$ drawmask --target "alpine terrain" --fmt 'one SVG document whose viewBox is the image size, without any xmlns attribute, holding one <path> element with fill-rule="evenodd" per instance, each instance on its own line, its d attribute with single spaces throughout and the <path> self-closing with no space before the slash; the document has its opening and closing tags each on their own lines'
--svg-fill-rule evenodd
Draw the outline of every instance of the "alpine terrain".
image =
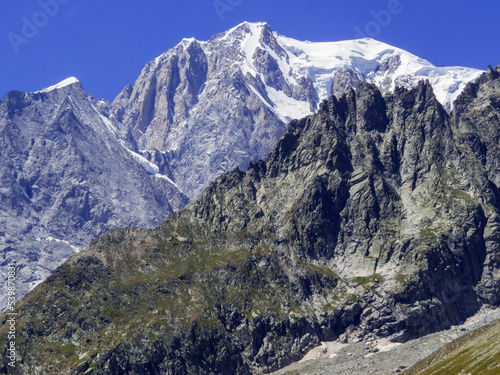
<svg viewBox="0 0 500 375">
<path fill-rule="evenodd" d="M 143 157 L 125 148 L 116 135 L 117 131 L 101 113 L 107 113 L 107 103 L 87 96 L 79 82 L 73 77 L 57 85 L 35 93 L 10 92 L 0 102 L 0 261 L 2 272 L 0 287 L 6 292 L 7 267 L 11 264 L 17 264 L 17 292 L 19 297 L 44 279 L 59 265 L 72 254 L 88 246 L 92 239 L 112 228 L 134 226 L 153 227 L 165 220 L 169 214 L 185 205 L 189 199 L 168 179 L 168 171 L 160 171 Z M 6 307 L 7 293 L 0 293 L 1 308 Z"/>
<path fill-rule="evenodd" d="M 439 68 L 403 50 L 369 39 L 329 43 L 302 42 L 279 35 L 266 24 L 246 22 L 205 42 L 186 39 L 145 66 L 135 83 L 126 87 L 112 103 L 87 96 L 78 81 L 72 78 L 37 93 L 10 92 L 0 101 L 0 152 L 2 159 L 0 170 L 0 271 L 6 276 L 8 264 L 18 263 L 18 298 L 23 295 L 78 249 L 87 247 L 91 239 L 114 227 L 154 227 L 192 199 L 198 197 L 215 178 L 237 166 L 244 171 L 250 162 L 265 158 L 285 131 L 289 120 L 312 114 L 323 100 L 334 94 L 339 98 L 349 88 L 365 81 L 375 84 L 383 94 L 392 93 L 397 86 L 413 88 L 423 79 L 429 79 L 438 100 L 448 110 L 465 85 L 479 76 L 480 71 L 461 67 Z M 6 296 L 0 296 L 0 311 L 6 307 Z M 6 287 L 2 276 L 0 288 Z"/>
<path fill-rule="evenodd" d="M 449 114 L 436 96 L 430 83 L 422 81 L 414 88 L 397 87 L 394 93 L 384 93 L 373 83 L 360 82 L 356 90 L 348 87 L 343 95 L 320 102 L 318 113 L 290 122 L 285 133 L 265 159 L 250 164 L 245 172 L 236 168 L 216 179 L 199 197 L 155 229 L 113 229 L 92 242 L 90 248 L 75 254 L 16 305 L 16 368 L 7 366 L 8 316 L 2 315 L 0 370 L 9 374 L 243 374 L 271 372 L 300 359 L 307 351 L 322 342 L 339 339 L 344 342 L 380 338 L 401 342 L 459 323 L 485 305 L 498 306 L 500 299 L 500 66 L 485 73 L 474 83 L 468 83 Z"/>
<path fill-rule="evenodd" d="M 134 84 L 126 87 L 113 102 L 112 109 L 119 123 L 117 127 L 130 133 L 140 149 L 157 149 L 165 153 L 176 183 L 191 198 L 198 197 L 215 177 L 237 166 L 244 170 L 249 162 L 265 158 L 285 131 L 286 125 L 290 120 L 312 114 L 322 100 L 327 99 L 332 95 L 341 96 L 349 86 L 355 87 L 362 81 L 374 83 L 384 94 L 392 92 L 398 86 L 409 88 L 416 86 L 420 80 L 429 80 L 435 91 L 437 99 L 450 111 L 453 102 L 468 82 L 477 78 L 482 72 L 474 69 L 458 67 L 439 68 L 405 51 L 371 39 L 326 43 L 303 42 L 277 35 L 266 23 L 250 23 L 246 22 L 226 32 L 216 35 L 206 42 L 185 38 L 176 46 L 147 64 Z"/>
</svg>

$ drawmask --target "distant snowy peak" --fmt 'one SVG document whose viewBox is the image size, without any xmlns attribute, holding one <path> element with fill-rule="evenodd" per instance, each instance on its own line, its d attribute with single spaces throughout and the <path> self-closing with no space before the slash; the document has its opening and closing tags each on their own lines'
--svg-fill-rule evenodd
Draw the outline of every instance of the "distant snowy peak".
<svg viewBox="0 0 500 375">
<path fill-rule="evenodd" d="M 482 74 L 479 70 L 458 67 L 438 68 L 427 61 L 398 48 L 370 39 L 320 43 L 300 41 L 277 34 L 268 24 L 245 22 L 227 31 L 215 35 L 207 41 L 185 38 L 172 48 L 148 63 L 134 83 L 126 87 L 113 102 L 110 111 L 116 120 L 116 127 L 133 150 L 160 150 L 170 169 L 169 177 L 191 198 L 199 196 L 206 186 L 219 175 L 237 166 L 245 170 L 249 162 L 265 158 L 285 131 L 287 124 L 293 119 L 303 118 L 315 112 L 323 99 L 328 99 L 331 95 L 340 96 L 350 87 L 356 88 L 360 82 L 366 81 L 376 84 L 384 94 L 392 92 L 397 86 L 414 87 L 422 80 L 429 80 L 434 88 L 436 96 L 448 111 L 467 83 Z"/>
<path fill-rule="evenodd" d="M 36 92 L 37 93 L 44 93 L 49 92 L 54 90 L 63 88 L 70 85 L 77 83 L 80 84 L 80 82 L 77 78 L 73 77 L 70 77 L 60 82 L 55 85 L 51 86 Z"/>
<path fill-rule="evenodd" d="M 451 110 L 454 101 L 469 82 L 474 80 L 484 71 L 462 67 L 437 67 L 427 61 L 399 48 L 368 38 L 335 42 L 316 42 L 300 41 L 280 35 L 273 31 L 267 23 L 253 23 L 245 22 L 225 32 L 217 35 L 207 42 L 199 42 L 204 49 L 214 45 L 226 48 L 239 48 L 241 58 L 237 63 L 244 74 L 250 73 L 254 78 L 259 78 L 264 82 L 262 67 L 266 64 L 278 69 L 287 86 L 293 91 L 293 87 L 302 84 L 306 78 L 311 80 L 320 101 L 334 94 L 341 95 L 347 86 L 356 86 L 360 81 L 367 81 L 375 84 L 385 93 L 392 92 L 398 86 L 409 88 L 416 86 L 420 80 L 429 80 L 433 87 L 437 98 L 447 110 Z M 312 113 L 307 104 L 302 103 L 284 90 L 270 86 L 279 92 L 285 92 L 285 96 L 266 90 L 275 99 L 272 105 L 282 117 L 290 118 Z M 180 43 L 184 46 L 195 39 L 186 39 Z"/>
<path fill-rule="evenodd" d="M 335 78 L 339 72 L 350 72 L 360 81 L 368 81 L 377 85 L 384 92 L 391 92 L 398 86 L 409 88 L 414 87 L 421 80 L 429 80 L 433 87 L 437 98 L 449 111 L 452 107 L 453 102 L 465 87 L 467 83 L 477 78 L 484 72 L 476 69 L 461 67 L 437 67 L 425 60 L 403 50 L 369 38 L 347 41 L 315 43 L 299 41 L 282 36 L 276 36 L 277 40 L 289 54 L 291 69 L 306 74 L 313 79 L 320 99 L 324 99 L 330 96 L 334 87 Z"/>
</svg>

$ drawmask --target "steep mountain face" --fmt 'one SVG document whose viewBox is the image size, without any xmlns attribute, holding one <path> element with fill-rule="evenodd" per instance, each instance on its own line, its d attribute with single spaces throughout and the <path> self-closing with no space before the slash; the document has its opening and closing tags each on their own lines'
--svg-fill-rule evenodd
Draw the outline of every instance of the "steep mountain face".
<svg viewBox="0 0 500 375">
<path fill-rule="evenodd" d="M 482 75 L 476 83 L 470 84 L 456 102 L 456 107 L 453 113 L 456 128 L 461 137 L 461 141 L 472 151 L 474 159 L 480 162 L 470 166 L 477 181 L 481 181 L 480 187 L 484 197 L 483 204 L 498 207 L 500 200 L 500 119 L 498 109 L 500 105 L 500 68 L 492 69 L 491 66 L 487 73 Z M 483 271 L 483 280 L 479 287 L 482 292 L 492 296 L 486 301 L 492 304 L 500 304 L 500 296 L 498 292 L 500 285 L 500 237 L 498 236 L 500 227 L 500 219 L 496 214 L 489 218 L 488 224 L 485 228 L 484 238 L 486 246 L 490 250 L 486 253 L 485 264 Z"/>
<path fill-rule="evenodd" d="M 0 102 L 0 268 L 3 276 L 0 281 L 0 289 L 7 290 L 4 280 L 7 276 L 7 266 L 14 263 L 18 265 L 17 294 L 20 298 L 32 287 L 47 277 L 49 273 L 71 255 L 90 244 L 92 239 L 112 228 L 129 226 L 154 227 L 164 220 L 171 213 L 187 203 L 187 198 L 171 183 L 159 173 L 147 172 L 136 159 L 147 165 L 151 164 L 147 160 L 133 154 L 122 146 L 110 122 L 98 112 L 106 113 L 106 102 L 88 98 L 77 79 L 69 79 L 53 87 L 34 93 L 10 92 Z M 0 306 L 5 307 L 7 293 L 0 293 Z"/>
<path fill-rule="evenodd" d="M 500 138 L 500 67 L 483 74 L 477 84 L 470 84 L 457 101 L 456 108 L 450 116 L 436 98 L 429 83 L 422 82 L 414 89 L 399 88 L 384 97 L 373 84 L 360 83 L 356 91 L 350 89 L 341 97 L 322 102 L 318 114 L 291 122 L 286 133 L 265 160 L 250 164 L 246 172 L 235 169 L 219 178 L 197 199 L 155 230 L 114 229 L 93 242 L 90 248 L 75 255 L 17 305 L 18 363 L 15 370 L 7 367 L 5 343 L 0 367 L 5 373 L 46 373 L 57 372 L 105 374 L 245 374 L 273 371 L 301 358 L 304 352 L 324 341 L 383 337 L 402 341 L 457 323 L 485 304 L 498 305 L 500 298 L 498 167 L 496 155 Z M 4 344 L 8 329 L 4 315 L 0 336 Z"/>
<path fill-rule="evenodd" d="M 275 34 L 267 24 L 246 22 L 205 42 L 187 39 L 146 65 L 135 83 L 126 87 L 113 103 L 113 110 L 119 123 L 118 127 L 126 132 L 130 131 L 140 150 L 158 149 L 166 154 L 175 182 L 192 198 L 198 197 L 214 178 L 236 166 L 246 170 L 248 163 L 265 157 L 284 133 L 286 125 L 290 120 L 312 114 L 320 102 L 333 94 L 339 97 L 350 87 L 365 81 L 375 83 L 384 94 L 392 92 L 397 86 L 412 88 L 422 79 L 429 79 L 440 102 L 450 111 L 452 103 L 468 82 L 478 77 L 481 71 L 459 67 L 439 68 L 403 50 L 369 39 L 330 43 L 318 43 L 302 42 Z"/>
</svg>

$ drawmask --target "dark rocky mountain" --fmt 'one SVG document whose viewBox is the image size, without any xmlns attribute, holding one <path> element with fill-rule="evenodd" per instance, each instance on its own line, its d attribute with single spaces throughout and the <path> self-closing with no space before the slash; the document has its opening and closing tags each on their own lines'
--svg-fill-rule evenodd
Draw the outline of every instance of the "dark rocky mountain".
<svg viewBox="0 0 500 375">
<path fill-rule="evenodd" d="M 133 226 L 144 227 L 153 227 L 165 220 L 167 216 L 187 203 L 187 198 L 171 183 L 159 174 L 153 175 L 147 172 L 136 159 L 140 159 L 140 155 L 134 155 L 123 146 L 109 120 L 99 113 L 106 113 L 106 103 L 87 96 L 77 79 L 69 79 L 56 86 L 34 93 L 10 92 L 0 102 L 0 268 L 3 276 L 0 280 L 0 289 L 7 290 L 4 280 L 7 274 L 7 265 L 16 263 L 18 268 L 17 285 L 18 296 L 22 296 L 32 287 L 43 280 L 59 265 L 72 254 L 88 246 L 93 238 L 112 228 Z M 7 294 L 0 294 L 0 307 L 5 308 Z"/>
<path fill-rule="evenodd" d="M 5 373 L 136 374 L 242 374 L 270 372 L 301 358 L 307 349 L 338 338 L 346 342 L 382 336 L 399 342 L 456 324 L 485 305 L 498 305 L 500 298 L 500 218 L 498 158 L 500 134 L 500 67 L 488 70 L 475 84 L 469 84 L 457 101 L 451 116 L 438 101 L 430 84 L 423 81 L 414 89 L 399 88 L 384 97 L 373 84 L 363 83 L 341 96 L 321 103 L 319 113 L 290 123 L 286 132 L 265 160 L 250 164 L 246 172 L 236 169 L 216 179 L 199 198 L 154 230 L 114 229 L 94 241 L 88 250 L 77 253 L 17 304 L 17 368 L 11 369 L 6 365 L 7 318 L 4 314 L 0 334 L 3 347 L 0 367 Z"/>
</svg>

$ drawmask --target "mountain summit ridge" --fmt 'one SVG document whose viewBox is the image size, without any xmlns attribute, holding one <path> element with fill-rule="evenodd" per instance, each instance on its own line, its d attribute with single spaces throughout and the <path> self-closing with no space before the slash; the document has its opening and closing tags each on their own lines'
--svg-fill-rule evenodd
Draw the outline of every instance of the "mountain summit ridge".
<svg viewBox="0 0 500 375">
<path fill-rule="evenodd" d="M 2 161 L 0 173 L 0 254 L 2 261 L 1 269 L 6 271 L 8 264 L 15 264 L 18 272 L 16 288 L 18 298 L 46 278 L 53 270 L 72 254 L 88 246 L 93 238 L 115 227 L 132 226 L 149 227 L 157 225 L 173 212 L 187 204 L 187 198 L 171 183 L 161 175 L 148 172 L 124 146 L 117 136 L 117 131 L 102 113 L 106 112 L 107 102 L 88 97 L 78 79 L 70 78 L 48 88 L 32 93 L 13 91 L 7 94 L 0 101 L 0 157 Z M 0 294 L 0 310 L 6 307 L 7 294 Z M 2 277 L 0 287 L 7 290 L 6 279 Z"/>
<path fill-rule="evenodd" d="M 356 86 L 363 81 L 375 83 L 384 94 L 393 92 L 397 86 L 415 87 L 421 79 L 429 79 L 438 98 L 449 111 L 452 107 L 452 103 L 467 83 L 478 77 L 482 72 L 475 69 L 457 67 L 439 68 L 405 51 L 371 39 L 326 43 L 302 42 L 281 36 L 272 30 L 268 24 L 245 22 L 227 31 L 216 35 L 206 41 L 199 41 L 193 38 L 185 39 L 147 64 L 134 84 L 128 86 L 117 96 L 112 105 L 120 129 L 131 134 L 139 150 L 157 149 L 166 154 L 176 183 L 192 198 L 199 196 L 205 187 L 217 176 L 237 166 L 245 170 L 249 162 L 265 158 L 284 131 L 288 122 L 294 118 L 301 118 L 315 112 L 321 102 L 332 94 L 341 96 L 349 86 Z M 196 150 L 189 146 L 195 142 Z"/>
</svg>

